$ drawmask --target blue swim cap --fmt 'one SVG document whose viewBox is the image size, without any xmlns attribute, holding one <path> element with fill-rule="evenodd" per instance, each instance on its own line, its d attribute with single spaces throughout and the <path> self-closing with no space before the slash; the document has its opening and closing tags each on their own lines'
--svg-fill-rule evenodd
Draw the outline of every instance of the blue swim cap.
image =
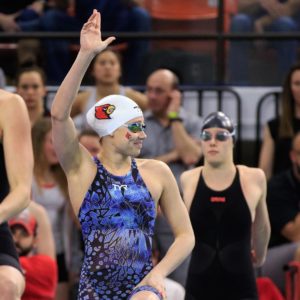
<svg viewBox="0 0 300 300">
<path fill-rule="evenodd" d="M 201 131 L 202 131 L 208 128 L 222 128 L 227 130 L 231 133 L 233 133 L 235 128 L 234 129 L 234 125 L 231 119 L 222 112 L 221 111 L 217 111 L 217 112 L 210 113 L 204 120 L 203 123 Z"/>
</svg>

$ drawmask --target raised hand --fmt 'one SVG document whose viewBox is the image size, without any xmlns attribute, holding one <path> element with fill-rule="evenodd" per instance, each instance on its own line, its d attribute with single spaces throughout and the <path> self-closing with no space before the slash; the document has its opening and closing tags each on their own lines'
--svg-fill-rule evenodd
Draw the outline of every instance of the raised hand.
<svg viewBox="0 0 300 300">
<path fill-rule="evenodd" d="M 93 13 L 85 24 L 84 24 L 80 34 L 80 40 L 81 50 L 86 51 L 93 52 L 96 54 L 100 52 L 104 49 L 111 43 L 115 40 L 115 37 L 109 37 L 103 41 L 102 42 L 101 31 L 101 17 L 100 12 L 98 12 L 94 9 Z"/>
</svg>

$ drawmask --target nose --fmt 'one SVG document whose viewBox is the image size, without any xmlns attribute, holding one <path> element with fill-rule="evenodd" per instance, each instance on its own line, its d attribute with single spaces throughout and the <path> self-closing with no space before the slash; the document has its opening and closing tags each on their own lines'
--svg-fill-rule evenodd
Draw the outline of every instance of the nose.
<svg viewBox="0 0 300 300">
<path fill-rule="evenodd" d="M 145 132 L 146 131 L 141 131 L 139 135 L 140 140 L 141 139 L 145 139 L 147 136 Z"/>
<path fill-rule="evenodd" d="M 212 135 L 210 142 L 210 145 L 215 145 L 216 143 L 216 139 L 215 135 Z"/>
</svg>

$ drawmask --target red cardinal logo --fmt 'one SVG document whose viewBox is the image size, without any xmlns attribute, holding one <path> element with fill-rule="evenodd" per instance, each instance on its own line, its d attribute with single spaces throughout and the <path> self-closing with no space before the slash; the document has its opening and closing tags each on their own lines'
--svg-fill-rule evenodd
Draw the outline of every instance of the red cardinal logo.
<svg viewBox="0 0 300 300">
<path fill-rule="evenodd" d="M 112 114 L 115 109 L 115 106 L 110 104 L 103 104 L 105 105 L 96 106 L 95 109 L 95 116 L 96 118 L 101 120 L 102 119 L 111 119 L 110 115 Z"/>
</svg>

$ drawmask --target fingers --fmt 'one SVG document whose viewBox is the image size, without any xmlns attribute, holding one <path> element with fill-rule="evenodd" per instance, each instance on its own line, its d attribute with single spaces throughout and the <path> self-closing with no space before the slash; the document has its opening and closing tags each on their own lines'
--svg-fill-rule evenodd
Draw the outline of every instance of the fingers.
<svg viewBox="0 0 300 300">
<path fill-rule="evenodd" d="M 92 14 L 89 18 L 87 22 L 87 23 L 91 22 L 96 18 L 97 14 L 97 10 L 95 9 L 94 9 Z"/>
<path fill-rule="evenodd" d="M 98 16 L 97 10 L 94 9 L 93 13 L 89 18 L 86 23 L 84 23 L 83 29 L 88 29 L 86 28 L 93 26 L 94 28 L 95 24 L 97 27 L 97 14 Z"/>
<path fill-rule="evenodd" d="M 106 45 L 107 46 L 111 44 L 116 38 L 114 37 L 110 37 L 106 39 L 105 38 L 104 42 Z"/>
<path fill-rule="evenodd" d="M 101 22 L 101 16 L 100 12 L 97 12 L 96 23 L 96 28 L 100 30 Z"/>
</svg>

